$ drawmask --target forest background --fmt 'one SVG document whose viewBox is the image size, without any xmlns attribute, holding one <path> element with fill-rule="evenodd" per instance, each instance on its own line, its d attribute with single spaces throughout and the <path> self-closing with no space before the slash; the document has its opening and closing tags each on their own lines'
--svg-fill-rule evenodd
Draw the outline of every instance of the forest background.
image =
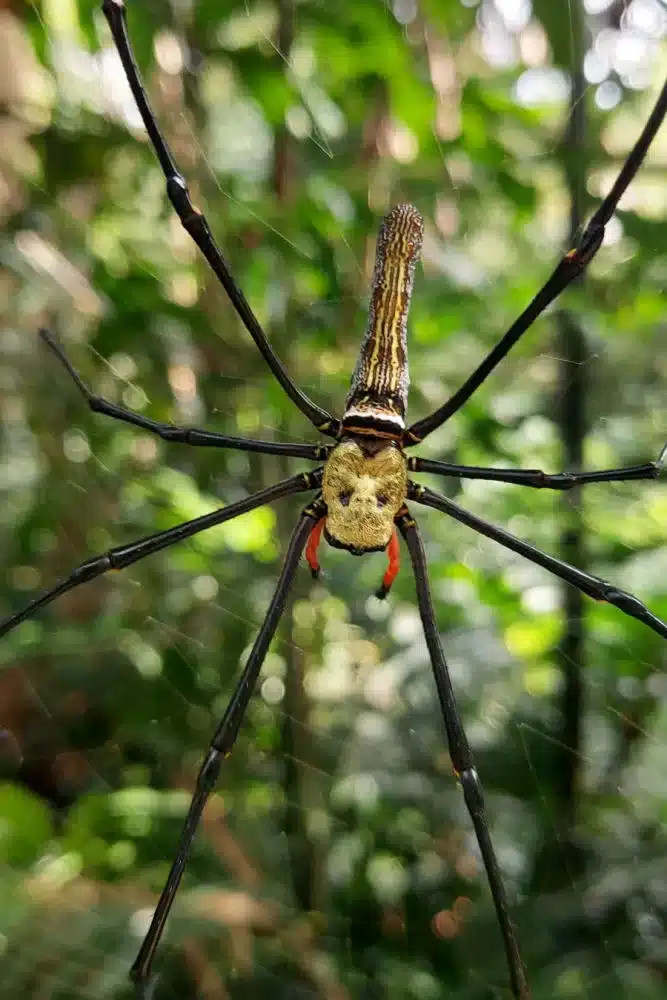
<svg viewBox="0 0 667 1000">
<path fill-rule="evenodd" d="M 456 389 L 529 301 L 568 243 L 574 201 L 579 225 L 609 187 L 649 113 L 666 69 L 667 6 L 660 0 L 395 0 L 128 3 L 128 25 L 156 112 L 186 177 L 280 357 L 309 396 L 340 414 L 363 331 L 377 228 L 390 205 L 409 199 L 427 218 L 410 322 L 411 417 L 425 415 Z M 93 391 L 157 419 L 279 440 L 315 440 L 311 429 L 273 381 L 218 285 L 174 216 L 98 6 L 90 0 L 0 3 L 0 309 L 0 615 L 10 614 L 90 555 L 238 499 L 308 465 L 279 458 L 167 445 L 136 429 L 93 415 L 36 334 L 43 323 L 53 328 Z M 448 758 L 407 560 L 387 602 L 372 597 L 386 562 L 322 548 L 323 580 L 314 584 L 304 565 L 239 739 L 204 821 L 161 952 L 156 998 L 466 999 L 507 996 L 501 939 L 469 822 Z M 168 869 L 201 756 L 264 614 L 300 501 L 286 499 L 70 593 L 0 643 L 0 978 L 4 997 L 54 1000 L 128 998 L 127 972 Z M 536 1000 L 655 1000 L 667 990 L 667 901 L 665 645 L 652 631 L 610 607 L 575 600 L 548 574 L 435 512 L 420 511 L 439 628 L 488 799 L 492 826 Z M 608 468 L 655 458 L 667 438 L 667 345 L 663 295 L 667 273 L 667 128 L 662 129 L 586 278 L 542 318 L 466 407 L 419 450 L 450 462 L 530 468 Z M 667 490 L 662 482 L 592 485 L 576 495 L 454 480 L 431 482 L 476 513 L 633 591 L 663 618 L 667 616 Z"/>
</svg>

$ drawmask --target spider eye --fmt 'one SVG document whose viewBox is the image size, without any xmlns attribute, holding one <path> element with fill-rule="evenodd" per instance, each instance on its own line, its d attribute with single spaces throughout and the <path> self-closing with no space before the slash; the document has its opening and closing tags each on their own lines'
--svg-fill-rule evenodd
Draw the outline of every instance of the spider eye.
<svg viewBox="0 0 667 1000">
<path fill-rule="evenodd" d="M 348 506 L 350 502 L 351 495 L 351 491 L 344 491 L 339 494 L 338 498 L 342 506 Z"/>
<path fill-rule="evenodd" d="M 388 501 L 388 497 L 384 494 L 379 494 L 376 499 L 378 507 L 383 507 L 387 505 Z"/>
</svg>

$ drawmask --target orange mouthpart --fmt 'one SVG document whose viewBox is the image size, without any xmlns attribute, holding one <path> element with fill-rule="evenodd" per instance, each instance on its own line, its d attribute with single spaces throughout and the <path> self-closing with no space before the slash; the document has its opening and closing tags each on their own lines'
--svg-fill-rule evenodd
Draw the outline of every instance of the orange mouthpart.
<svg viewBox="0 0 667 1000">
<path fill-rule="evenodd" d="M 383 577 L 381 586 L 376 593 L 376 596 L 381 599 L 386 597 L 399 571 L 400 565 L 400 553 L 398 536 L 396 528 L 394 526 L 391 539 L 387 547 L 388 563 L 388 567 Z"/>
<path fill-rule="evenodd" d="M 317 553 L 325 523 L 325 518 L 320 518 L 314 526 L 310 534 L 306 547 L 305 554 L 306 560 L 311 570 L 311 573 L 314 579 L 318 578 L 320 571 L 320 566 Z"/>
<path fill-rule="evenodd" d="M 390 541 L 387 547 L 388 567 L 383 577 L 381 586 L 375 594 L 379 599 L 386 597 L 399 571 L 400 565 L 400 554 L 398 537 L 396 528 L 394 527 Z M 325 524 L 325 518 L 320 518 L 315 524 L 311 532 L 306 546 L 305 557 L 314 579 L 317 579 L 320 573 L 320 565 L 318 557 L 318 550 Z"/>
</svg>

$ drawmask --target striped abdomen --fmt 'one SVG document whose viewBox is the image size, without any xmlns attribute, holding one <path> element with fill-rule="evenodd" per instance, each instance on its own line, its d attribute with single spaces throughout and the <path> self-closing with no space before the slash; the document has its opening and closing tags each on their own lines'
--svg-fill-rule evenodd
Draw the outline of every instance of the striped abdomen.
<svg viewBox="0 0 667 1000">
<path fill-rule="evenodd" d="M 416 263 L 420 254 L 423 235 L 423 218 L 413 206 L 405 204 L 394 208 L 383 221 L 378 239 L 367 329 L 353 376 L 343 419 L 343 431 L 349 434 L 366 434 L 383 437 L 400 438 L 403 431 L 409 381 L 407 351 L 407 321 Z"/>
</svg>

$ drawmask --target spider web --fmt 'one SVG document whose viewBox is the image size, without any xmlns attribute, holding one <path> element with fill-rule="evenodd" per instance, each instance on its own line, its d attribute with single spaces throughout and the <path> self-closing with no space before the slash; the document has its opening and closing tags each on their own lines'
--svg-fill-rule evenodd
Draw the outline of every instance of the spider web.
<svg viewBox="0 0 667 1000">
<path fill-rule="evenodd" d="M 201 996 L 378 997 L 500 996 L 506 974 L 499 935 L 467 814 L 451 773 L 408 570 L 386 604 L 370 597 L 384 569 L 384 556 L 356 560 L 327 548 L 321 585 L 301 573 L 238 742 L 205 818 L 160 956 L 159 996 Z M 3 977 L 11 996 L 126 996 L 126 976 L 168 868 L 200 760 L 263 617 L 299 500 L 258 512 L 68 596 L 3 644 L 4 788 L 5 899 Z M 587 608 L 586 662 L 573 665 L 586 690 L 575 834 L 565 830 L 554 790 L 563 761 L 559 693 L 563 672 L 552 652 L 561 634 L 560 589 L 545 573 L 431 512 L 420 512 L 442 635 L 463 717 L 486 789 L 494 842 L 511 896 L 536 996 L 659 996 L 655 977 L 664 966 L 661 807 L 663 652 L 657 637 L 610 608 Z M 164 221 L 161 178 L 131 160 L 134 137 L 125 137 L 115 168 L 128 212 L 119 223 L 140 280 L 133 289 L 103 223 L 63 225 L 67 210 L 44 185 L 33 200 L 54 219 L 50 240 L 21 227 L 10 258 L 20 287 L 52 281 L 36 305 L 11 307 L 19 333 L 6 336 L 9 406 L 4 460 L 8 498 L 2 529 L 12 607 L 89 555 L 227 503 L 293 471 L 280 460 L 171 448 L 90 415 L 66 378 L 30 339 L 38 309 L 56 315 L 74 361 L 100 394 L 167 419 L 284 440 L 304 439 L 304 422 L 288 410 L 235 329 L 221 292 L 207 287 L 196 296 L 201 325 L 146 308 L 148 280 L 157 277 L 182 306 L 191 293 L 189 249 Z M 527 120 L 509 113 L 488 160 L 468 178 L 474 131 L 484 105 L 474 94 L 465 121 L 468 146 L 454 151 L 442 128 L 432 136 L 446 179 L 413 310 L 412 404 L 424 411 L 457 386 L 543 279 L 560 246 L 568 200 L 552 195 L 563 108 L 535 122 L 542 148 L 538 159 L 527 144 Z M 342 402 L 363 322 L 360 296 L 369 264 L 341 222 L 333 239 L 335 265 L 353 276 L 335 289 L 316 277 L 320 260 L 307 225 L 293 227 L 258 196 L 248 159 L 264 181 L 271 150 L 228 149 L 229 125 L 212 116 L 205 144 L 185 114 L 164 124 L 185 171 L 194 170 L 207 206 L 222 204 L 235 237 L 230 248 L 249 300 L 262 302 L 273 322 L 272 337 L 312 398 Z M 586 468 L 631 464 L 657 454 L 667 433 L 656 299 L 661 285 L 660 230 L 632 229 L 630 219 L 597 261 L 589 285 L 569 299 L 585 326 L 590 381 Z M 582 498 L 469 482 L 455 493 L 464 505 L 553 553 L 573 511 L 583 518 L 591 568 L 637 594 L 664 616 L 664 486 L 642 483 L 595 485 Z M 555 416 L 566 386 L 552 320 L 543 320 L 467 407 L 422 453 L 472 463 L 560 469 Z M 521 94 L 515 49 L 532 29 L 521 4 L 485 5 L 477 28 L 478 55 L 507 95 Z M 297 147 L 309 164 L 347 156 L 321 76 L 301 93 L 311 131 Z M 91 320 L 114 285 L 86 263 L 92 254 L 131 296 L 132 335 L 86 349 Z M 424 71 L 443 111 L 447 93 L 436 86 L 451 48 L 459 59 L 463 41 L 430 34 L 429 62 L 414 41 L 412 6 L 396 4 L 385 19 L 406 24 L 400 50 Z M 383 155 L 369 167 L 381 192 L 385 158 L 410 178 L 418 126 L 396 116 L 375 135 Z M 72 104 L 72 68 L 85 49 L 58 48 L 48 16 L 39 25 L 57 53 L 57 83 Z M 345 215 L 339 188 L 322 172 L 306 182 L 311 203 Z M 257 105 L 237 97 L 233 131 L 257 129 Z M 614 118 L 627 127 L 626 100 L 636 127 L 650 108 L 625 93 Z M 267 45 L 275 29 L 247 7 L 238 13 Z M 538 161 L 536 222 L 521 200 Z M 163 68 L 176 53 L 168 32 L 158 37 Z M 151 219 L 171 244 L 146 248 Z M 661 214 L 640 199 L 629 206 L 653 221 Z M 626 295 L 612 295 L 615 269 L 623 271 Z M 314 260 L 292 280 L 290 263 Z M 296 38 L 308 25 L 304 9 L 296 19 Z M 644 284 L 633 292 L 637 256 Z M 296 44 L 289 66 L 305 56 Z M 604 101 L 603 82 L 589 86 Z"/>
</svg>

